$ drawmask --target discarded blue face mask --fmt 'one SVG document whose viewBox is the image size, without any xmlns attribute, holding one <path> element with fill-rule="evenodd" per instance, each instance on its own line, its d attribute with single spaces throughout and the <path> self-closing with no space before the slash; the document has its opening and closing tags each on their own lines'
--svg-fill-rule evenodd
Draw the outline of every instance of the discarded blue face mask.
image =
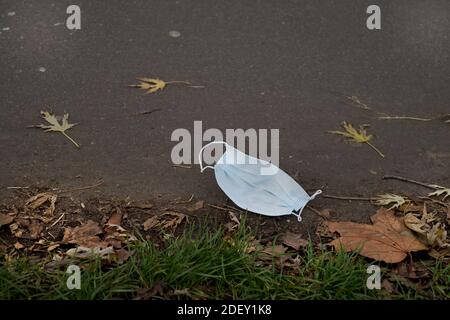
<svg viewBox="0 0 450 320">
<path fill-rule="evenodd" d="M 217 182 L 219 186 L 223 191 L 235 204 L 241 208 L 252 212 L 269 216 L 295 215 L 300 222 L 302 211 L 309 201 L 314 199 L 318 195 L 322 193 L 320 189 L 311 196 L 293 179 L 287 174 L 276 166 L 266 161 L 249 156 L 226 143 L 222 141 L 214 141 L 204 146 L 199 153 L 199 160 L 201 172 L 208 168 L 214 169 Z M 211 144 L 225 144 L 226 150 L 214 166 L 203 166 L 202 161 L 202 156 L 203 150 Z"/>
</svg>

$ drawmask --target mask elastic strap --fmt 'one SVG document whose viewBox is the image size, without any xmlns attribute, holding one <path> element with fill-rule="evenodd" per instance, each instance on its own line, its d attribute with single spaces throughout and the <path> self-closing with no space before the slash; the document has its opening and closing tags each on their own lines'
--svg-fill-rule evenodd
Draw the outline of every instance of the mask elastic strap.
<svg viewBox="0 0 450 320">
<path fill-rule="evenodd" d="M 215 141 L 211 142 L 202 147 L 199 152 L 198 157 L 199 162 L 201 171 L 202 172 L 207 168 L 215 169 L 214 168 L 213 166 L 203 166 L 202 155 L 203 150 L 207 147 L 213 144 L 222 144 L 227 145 L 227 143 L 223 141 Z"/>
<path fill-rule="evenodd" d="M 306 206 L 306 203 L 305 206 L 304 206 L 298 210 L 297 211 L 293 211 L 292 214 L 297 217 L 298 222 L 301 222 L 302 220 L 301 215 L 303 210 Z M 308 201 L 308 202 L 314 199 L 314 198 L 322 193 L 322 190 L 319 189 L 312 195 Z"/>
</svg>

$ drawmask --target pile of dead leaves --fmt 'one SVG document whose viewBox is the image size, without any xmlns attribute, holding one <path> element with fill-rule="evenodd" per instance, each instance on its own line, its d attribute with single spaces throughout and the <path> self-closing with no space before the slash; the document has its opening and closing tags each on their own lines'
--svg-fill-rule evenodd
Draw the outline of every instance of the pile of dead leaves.
<svg viewBox="0 0 450 320">
<path fill-rule="evenodd" d="M 413 252 L 420 251 L 427 251 L 430 256 L 437 259 L 443 258 L 450 259 L 450 242 L 446 230 L 450 222 L 450 206 L 443 202 L 434 200 L 426 201 L 414 200 L 401 196 L 388 194 L 379 198 L 377 204 L 382 205 L 390 205 L 389 209 L 380 209 L 371 218 L 372 224 L 363 224 L 351 222 L 336 222 L 326 219 L 324 223 L 318 230 L 319 237 L 333 237 L 333 233 L 341 236 L 330 242 L 336 250 L 355 251 L 364 256 L 379 261 L 390 263 L 398 263 L 402 261 Z M 429 207 L 434 208 L 429 211 Z"/>
<path fill-rule="evenodd" d="M 9 242 L 14 243 L 12 252 L 6 245 L 4 248 L 8 256 L 17 256 L 21 251 L 28 255 L 39 256 L 46 258 L 51 257 L 55 265 L 62 265 L 66 259 L 86 259 L 98 257 L 120 262 L 127 260 L 131 253 L 128 245 L 137 239 L 122 226 L 123 215 L 120 207 L 111 207 L 105 214 L 105 223 L 98 222 L 91 220 L 85 220 L 79 214 L 85 206 L 82 202 L 78 209 L 73 209 L 73 203 L 69 206 L 58 208 L 58 195 L 51 192 L 43 192 L 30 197 L 21 205 L 5 209 L 5 213 L 0 213 L 0 228 L 9 228 Z"/>
</svg>

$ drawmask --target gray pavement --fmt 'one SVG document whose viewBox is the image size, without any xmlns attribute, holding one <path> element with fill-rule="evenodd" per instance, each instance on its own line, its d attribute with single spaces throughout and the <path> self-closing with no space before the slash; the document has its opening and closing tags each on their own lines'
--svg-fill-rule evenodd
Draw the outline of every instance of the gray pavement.
<svg viewBox="0 0 450 320">
<path fill-rule="evenodd" d="M 450 1 L 374 1 L 382 9 L 382 30 L 370 31 L 365 27 L 366 9 L 373 1 L 121 1 L 35 1 L 3 0 L 0 4 L 0 124 L 0 197 L 9 197 L 8 186 L 81 186 L 103 177 L 105 184 L 97 192 L 107 195 L 149 198 L 157 194 L 187 197 L 191 194 L 209 201 L 224 201 L 226 197 L 217 186 L 212 171 L 200 174 L 198 166 L 188 169 L 172 167 L 170 152 L 175 143 L 170 140 L 172 131 L 178 128 L 193 129 L 193 120 L 203 120 L 204 131 L 208 128 L 280 128 L 280 167 L 293 175 L 309 190 L 324 186 L 329 194 L 370 196 L 381 192 L 410 190 L 411 186 L 381 180 L 383 174 L 396 174 L 428 182 L 450 185 L 450 126 L 437 121 L 379 121 L 374 113 L 360 109 L 346 102 L 345 96 L 357 96 L 372 109 L 393 115 L 404 115 L 427 118 L 450 113 L 449 60 Z M 82 146 L 78 151 L 63 136 L 25 127 L 42 122 L 38 112 L 46 106 L 58 114 L 69 112 L 71 121 L 80 124 L 69 132 Z M 370 147 L 345 144 L 340 137 L 329 135 L 325 131 L 338 129 L 342 120 L 357 124 L 370 124 L 370 132 L 376 135 L 373 143 L 387 155 L 383 160 Z M 139 90 L 127 88 L 137 76 L 158 77 L 167 80 L 188 80 L 207 88 L 197 89 L 173 86 L 158 94 L 145 96 Z M 70 4 L 80 5 L 82 13 L 82 29 L 77 31 L 66 30 L 66 7 Z M 353 203 L 342 212 L 342 218 L 362 219 L 372 213 L 362 204 Z M 320 199 L 315 203 L 319 207 L 345 205 Z M 151 114 L 135 116 L 140 112 L 157 108 L 162 110 Z M 176 38 L 169 36 L 173 29 L 182 35 Z M 415 186 L 412 191 L 426 191 Z"/>
</svg>

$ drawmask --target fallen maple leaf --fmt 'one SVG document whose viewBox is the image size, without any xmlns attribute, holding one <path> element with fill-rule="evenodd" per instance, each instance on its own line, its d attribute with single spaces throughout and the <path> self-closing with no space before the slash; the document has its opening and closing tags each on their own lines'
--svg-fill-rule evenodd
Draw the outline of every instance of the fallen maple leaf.
<svg viewBox="0 0 450 320">
<path fill-rule="evenodd" d="M 392 204 L 392 206 L 388 208 L 388 210 L 392 210 L 393 209 L 398 208 L 403 205 L 410 202 L 410 200 L 406 198 L 399 195 L 393 194 L 388 194 L 379 195 L 374 202 L 378 205 L 383 206 Z"/>
<path fill-rule="evenodd" d="M 59 132 L 65 136 L 68 139 L 78 148 L 80 147 L 78 143 L 71 138 L 71 137 L 67 135 L 65 131 L 77 125 L 77 123 L 73 124 L 69 124 L 68 121 L 69 114 L 67 113 L 64 114 L 61 124 L 58 121 L 55 115 L 49 113 L 49 112 L 45 111 L 41 111 L 41 113 L 42 117 L 51 125 L 45 125 L 41 124 L 33 127 L 37 127 L 39 128 L 46 129 L 45 132 Z"/>
<path fill-rule="evenodd" d="M 437 189 L 436 191 L 428 194 L 428 196 L 434 196 L 439 197 L 443 195 L 445 196 L 441 199 L 444 201 L 446 200 L 446 198 L 450 196 L 450 188 L 443 187 L 438 185 L 429 185 L 432 187 Z"/>
<path fill-rule="evenodd" d="M 361 127 L 359 131 L 356 129 L 350 124 L 344 121 L 342 125 L 345 130 L 345 132 L 341 131 L 328 131 L 328 133 L 345 136 L 349 141 L 357 143 L 365 143 L 367 144 L 377 152 L 380 156 L 384 158 L 385 157 L 383 153 L 370 142 L 373 136 L 372 135 L 368 135 L 366 130 L 365 129 Z"/>
<path fill-rule="evenodd" d="M 154 78 L 137 78 L 140 82 L 139 84 L 133 85 L 129 85 L 129 87 L 138 88 L 143 90 L 147 90 L 146 94 L 153 93 L 154 93 L 159 90 L 163 90 L 168 84 L 173 84 L 178 83 L 183 84 L 190 85 L 190 83 L 186 81 L 169 81 L 167 82 L 160 79 Z"/>
<path fill-rule="evenodd" d="M 384 209 L 379 209 L 376 214 L 371 217 L 373 224 L 371 225 L 348 222 L 337 222 L 325 221 L 331 232 L 337 232 L 342 236 L 336 239 L 331 242 L 336 250 L 355 251 L 364 256 L 377 260 L 381 260 L 390 263 L 397 263 L 403 260 L 409 252 L 424 250 L 428 248 L 415 237 L 413 233 L 406 227 L 403 218 L 394 216 L 392 211 Z"/>
</svg>

